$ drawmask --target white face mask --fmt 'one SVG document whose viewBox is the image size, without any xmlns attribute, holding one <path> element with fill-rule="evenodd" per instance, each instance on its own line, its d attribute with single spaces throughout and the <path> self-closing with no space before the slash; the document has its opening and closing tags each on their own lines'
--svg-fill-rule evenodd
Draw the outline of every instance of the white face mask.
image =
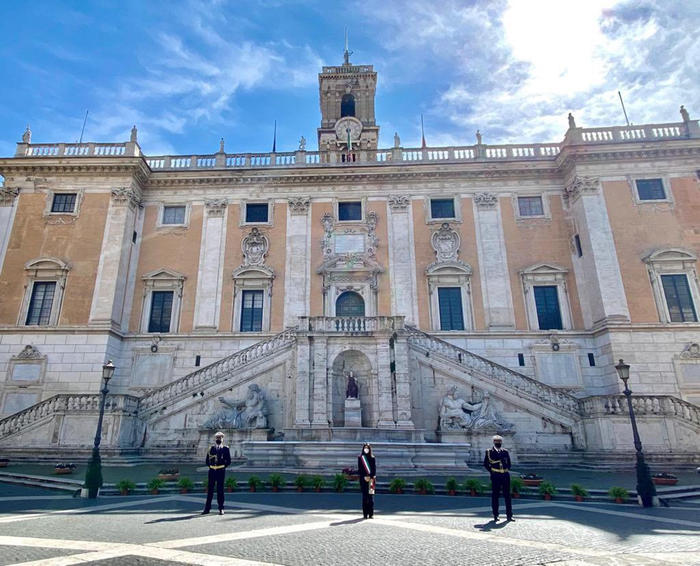
<svg viewBox="0 0 700 566">
<path fill-rule="evenodd" d="M 365 454 L 369 454 L 369 452 L 370 452 L 368 448 L 364 448 L 366 449 L 363 449 L 363 451 Z"/>
</svg>

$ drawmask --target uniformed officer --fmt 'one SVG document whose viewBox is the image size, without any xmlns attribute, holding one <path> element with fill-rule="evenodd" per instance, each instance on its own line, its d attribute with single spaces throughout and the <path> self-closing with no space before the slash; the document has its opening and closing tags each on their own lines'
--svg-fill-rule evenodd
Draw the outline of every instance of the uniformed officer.
<svg viewBox="0 0 700 566">
<path fill-rule="evenodd" d="M 499 493 L 503 491 L 505 502 L 507 521 L 514 521 L 512 509 L 511 493 L 510 488 L 510 476 L 509 471 L 511 467 L 511 461 L 508 451 L 502 447 L 502 438 L 499 434 L 492 437 L 493 443 L 493 447 L 487 450 L 484 459 L 484 466 L 490 473 L 492 488 L 492 508 L 494 521 L 498 521 L 499 515 Z"/>
<path fill-rule="evenodd" d="M 219 515 L 224 515 L 224 486 L 225 468 L 231 463 L 231 459 L 229 447 L 223 444 L 224 432 L 217 432 L 215 435 L 215 444 L 210 447 L 206 456 L 206 464 L 208 467 L 208 486 L 206 503 L 202 514 L 207 514 L 210 512 L 213 496 L 214 485 L 216 484 Z"/>
</svg>

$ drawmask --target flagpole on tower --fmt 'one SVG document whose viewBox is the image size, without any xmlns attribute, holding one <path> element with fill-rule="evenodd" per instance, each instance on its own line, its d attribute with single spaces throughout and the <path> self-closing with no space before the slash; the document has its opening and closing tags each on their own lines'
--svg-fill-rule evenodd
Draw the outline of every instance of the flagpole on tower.
<svg viewBox="0 0 700 566">
<path fill-rule="evenodd" d="M 272 148 L 272 153 L 276 153 L 276 119 L 274 122 L 273 145 Z"/>
<path fill-rule="evenodd" d="M 421 148 L 424 149 L 426 148 L 426 142 L 424 132 L 423 115 L 421 112 L 421 137 L 422 139 L 421 144 Z"/>
</svg>

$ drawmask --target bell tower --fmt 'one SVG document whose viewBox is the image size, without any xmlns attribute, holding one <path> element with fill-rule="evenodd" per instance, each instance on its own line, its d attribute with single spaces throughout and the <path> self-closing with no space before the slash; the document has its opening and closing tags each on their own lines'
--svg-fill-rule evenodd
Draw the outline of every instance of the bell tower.
<svg viewBox="0 0 700 566">
<path fill-rule="evenodd" d="M 344 63 L 339 66 L 324 66 L 319 74 L 319 93 L 321 113 L 321 125 L 318 129 L 318 137 L 319 151 L 324 152 L 333 151 L 338 152 L 354 162 L 357 155 L 354 151 L 373 150 L 377 148 L 379 128 L 375 121 L 375 96 L 377 77 L 372 65 L 354 65 L 349 61 L 352 52 L 348 50 L 347 33 L 346 34 L 344 56 Z"/>
</svg>

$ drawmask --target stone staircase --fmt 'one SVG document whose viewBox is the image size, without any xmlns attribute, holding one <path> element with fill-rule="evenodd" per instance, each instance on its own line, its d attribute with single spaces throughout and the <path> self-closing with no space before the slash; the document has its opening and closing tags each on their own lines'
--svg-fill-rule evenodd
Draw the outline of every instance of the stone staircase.
<svg viewBox="0 0 700 566">
<path fill-rule="evenodd" d="M 700 407 L 689 402 L 670 395 L 656 395 L 634 394 L 631 398 L 634 412 L 636 416 L 662 416 L 673 417 L 700 431 Z M 592 396 L 580 400 L 580 412 L 583 417 L 618 415 L 618 414 L 629 415 L 628 406 L 624 394 L 614 395 Z"/>
</svg>

